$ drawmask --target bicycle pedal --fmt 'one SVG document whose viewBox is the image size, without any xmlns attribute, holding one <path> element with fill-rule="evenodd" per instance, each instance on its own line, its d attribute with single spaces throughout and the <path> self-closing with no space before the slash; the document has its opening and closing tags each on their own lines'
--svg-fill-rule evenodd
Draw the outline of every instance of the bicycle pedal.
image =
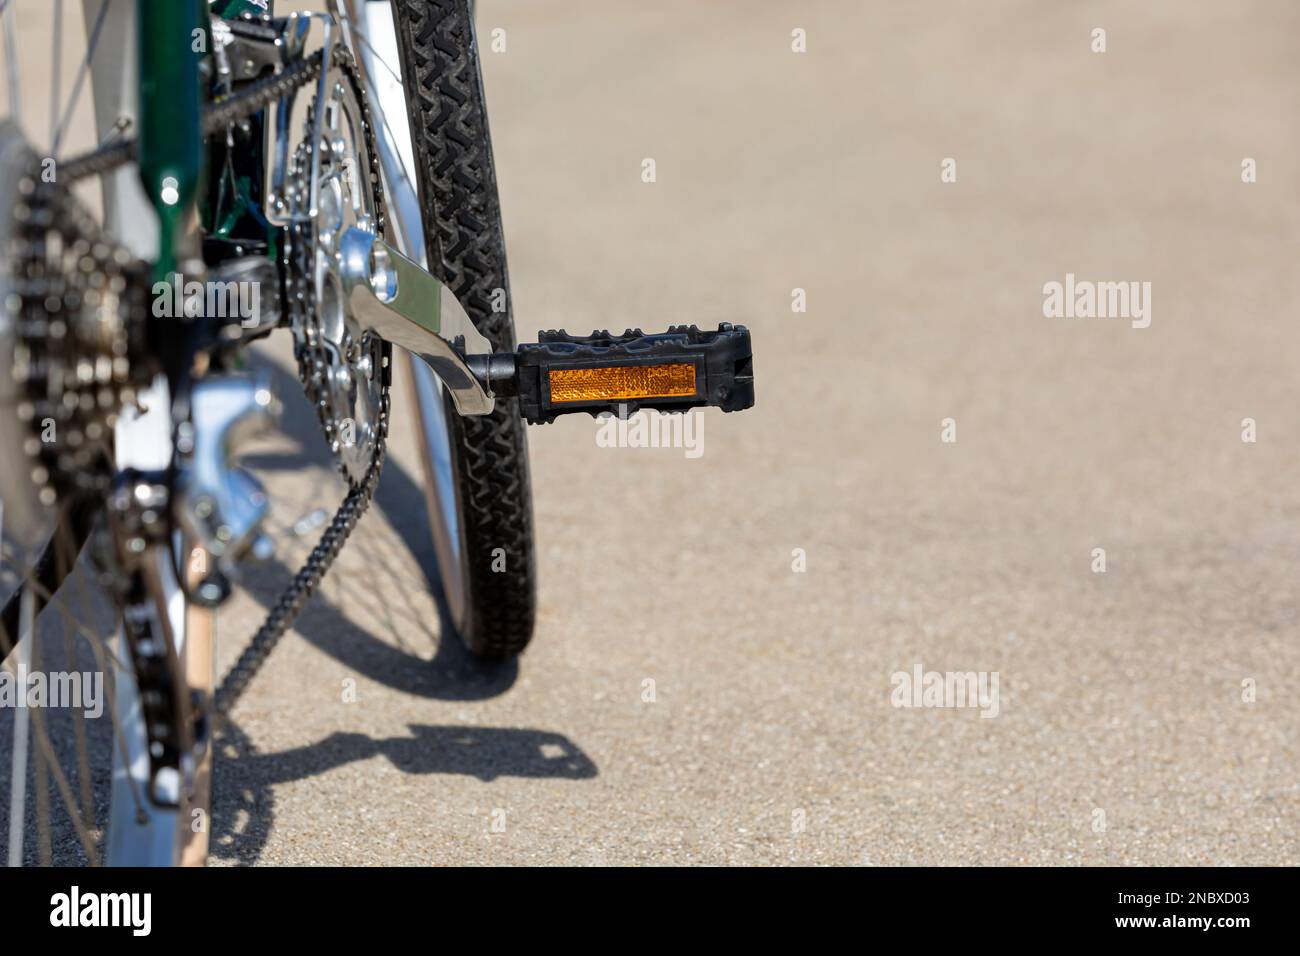
<svg viewBox="0 0 1300 956">
<path fill-rule="evenodd" d="M 518 396 L 521 415 L 531 424 L 548 423 L 565 414 L 614 412 L 626 407 L 626 415 L 646 407 L 669 412 L 704 406 L 720 407 L 726 413 L 750 408 L 755 402 L 750 334 L 745 327 L 722 323 L 716 331 L 703 331 L 695 326 L 675 326 L 662 333 L 646 334 L 637 328 L 615 336 L 604 330 L 587 336 L 572 336 L 563 331 L 541 332 L 538 343 L 521 345 L 513 354 L 469 357 L 470 369 L 490 393 L 505 397 Z"/>
</svg>

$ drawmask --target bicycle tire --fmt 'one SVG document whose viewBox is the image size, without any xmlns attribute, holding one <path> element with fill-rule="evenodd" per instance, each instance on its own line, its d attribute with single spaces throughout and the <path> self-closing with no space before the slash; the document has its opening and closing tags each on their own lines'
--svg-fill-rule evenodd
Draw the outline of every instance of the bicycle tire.
<svg viewBox="0 0 1300 956">
<path fill-rule="evenodd" d="M 510 296 L 504 233 L 470 0 L 415 0 L 394 5 L 430 271 L 456 295 L 474 324 L 496 351 L 513 351 L 516 343 Z M 466 593 L 459 637 L 474 654 L 487 659 L 510 659 L 521 653 L 532 639 L 536 612 L 536 566 L 526 429 L 514 400 L 498 399 L 492 415 L 463 418 L 449 410 Z"/>
</svg>

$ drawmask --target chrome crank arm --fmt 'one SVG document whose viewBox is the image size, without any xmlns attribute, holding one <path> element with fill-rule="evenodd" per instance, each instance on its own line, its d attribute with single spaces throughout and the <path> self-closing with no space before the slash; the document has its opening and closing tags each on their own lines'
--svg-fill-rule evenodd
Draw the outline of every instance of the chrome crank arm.
<svg viewBox="0 0 1300 956">
<path fill-rule="evenodd" d="M 426 363 L 450 392 L 458 412 L 463 415 L 485 415 L 494 409 L 494 396 L 478 381 L 467 363 L 467 355 L 489 355 L 493 349 L 484 337 L 478 332 L 453 295 L 439 281 L 388 243 L 368 232 L 353 228 L 345 233 L 339 247 L 344 288 L 355 321 L 390 342 L 406 349 Z"/>
</svg>

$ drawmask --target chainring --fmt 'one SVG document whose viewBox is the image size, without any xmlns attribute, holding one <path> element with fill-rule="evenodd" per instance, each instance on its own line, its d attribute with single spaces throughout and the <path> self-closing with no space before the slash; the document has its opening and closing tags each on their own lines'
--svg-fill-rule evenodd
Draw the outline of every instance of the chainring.
<svg viewBox="0 0 1300 956">
<path fill-rule="evenodd" d="M 383 199 L 371 126 L 360 83 L 350 57 L 335 56 L 335 66 L 324 104 L 313 99 L 307 115 L 304 137 L 295 150 L 289 177 L 289 198 L 294 220 L 286 253 L 291 325 L 300 375 L 329 445 L 348 484 L 356 488 L 365 478 L 382 437 L 388 349 L 379 337 L 361 328 L 353 319 L 341 278 L 340 238 L 351 227 L 377 235 L 383 229 Z M 321 116 L 320 142 L 312 143 L 318 111 Z M 319 158 L 313 184 L 313 153 Z"/>
</svg>

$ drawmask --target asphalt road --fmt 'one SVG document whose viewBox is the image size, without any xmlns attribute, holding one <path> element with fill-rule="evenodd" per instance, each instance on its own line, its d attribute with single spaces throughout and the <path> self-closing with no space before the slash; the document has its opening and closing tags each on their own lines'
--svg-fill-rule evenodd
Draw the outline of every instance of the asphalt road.
<svg viewBox="0 0 1300 956">
<path fill-rule="evenodd" d="M 484 672 L 441 635 L 423 570 L 431 558 L 409 416 L 397 402 L 392 453 L 373 514 L 235 712 L 239 735 L 216 766 L 214 862 L 268 864 L 1300 864 L 1298 572 L 1300 565 L 1298 242 L 1300 238 L 1300 8 L 1289 2 L 820 3 L 799 11 L 782 2 L 480 3 L 480 36 L 504 28 L 507 52 L 486 54 L 486 72 L 519 332 L 742 322 L 753 330 L 758 403 L 751 413 L 704 415 L 703 450 L 598 447 L 596 423 L 574 417 L 530 431 L 540 565 L 540 613 L 535 643 L 516 668 Z M 255 460 L 272 491 L 279 556 L 220 617 L 221 656 L 230 662 L 311 543 L 290 526 L 341 496 L 305 407 L 289 403 L 289 432 Z M 1149 319 L 1045 317 L 1043 285 L 1081 280 L 1150 282 Z M 894 707 L 895 674 L 917 668 L 997 679 L 995 707 Z M 1256 160 L 1257 182 L 1242 182 L 1242 159 Z M 940 181 L 944 158 L 956 159 L 956 182 Z M 791 51 L 793 29 L 806 30 L 806 53 Z M 1094 27 L 1106 29 L 1106 52 L 1092 52 Z"/>
</svg>

